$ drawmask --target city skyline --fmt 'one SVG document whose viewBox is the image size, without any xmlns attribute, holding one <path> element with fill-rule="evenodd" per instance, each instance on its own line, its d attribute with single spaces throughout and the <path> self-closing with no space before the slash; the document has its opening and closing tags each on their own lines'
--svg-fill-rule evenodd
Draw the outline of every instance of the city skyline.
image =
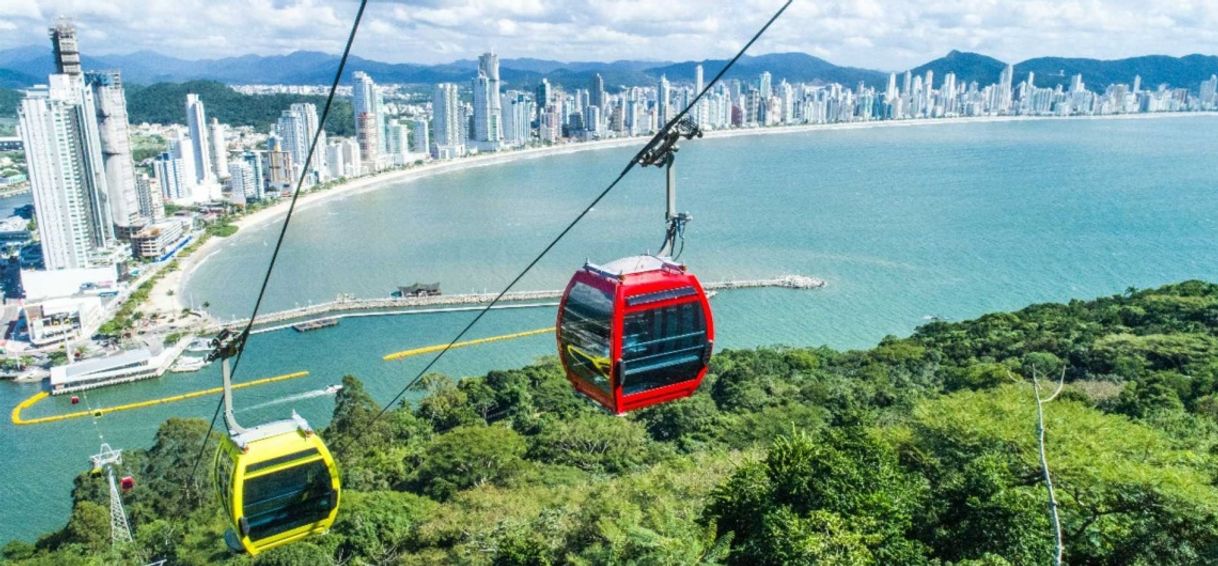
<svg viewBox="0 0 1218 566">
<path fill-rule="evenodd" d="M 1209 31 L 1218 25 L 1218 5 L 1211 3 L 1156 4 L 1123 0 L 973 4 L 944 1 L 882 6 L 873 0 L 842 0 L 824 3 L 797 3 L 752 53 L 803 52 L 845 65 L 902 71 L 954 49 L 984 52 L 1009 63 L 1046 55 L 1109 59 L 1149 54 L 1180 55 L 1218 53 L 1218 38 Z M 680 1 L 666 3 L 664 19 L 621 2 L 602 3 L 468 0 L 439 7 L 435 2 L 371 3 L 353 53 L 386 62 L 432 64 L 472 59 L 488 48 L 506 58 L 537 58 L 562 61 L 661 60 L 694 60 L 729 56 L 778 3 L 741 1 L 708 11 L 703 3 Z M 0 2 L 0 50 L 41 44 L 45 22 L 61 15 L 71 17 L 96 55 L 118 55 L 147 49 L 186 59 L 210 59 L 250 54 L 269 55 L 304 50 L 338 53 L 356 5 L 353 1 L 328 6 L 313 0 L 195 3 L 140 2 L 138 8 L 126 0 L 80 4 L 64 1 Z M 171 44 L 163 40 L 167 33 L 176 38 Z"/>
</svg>

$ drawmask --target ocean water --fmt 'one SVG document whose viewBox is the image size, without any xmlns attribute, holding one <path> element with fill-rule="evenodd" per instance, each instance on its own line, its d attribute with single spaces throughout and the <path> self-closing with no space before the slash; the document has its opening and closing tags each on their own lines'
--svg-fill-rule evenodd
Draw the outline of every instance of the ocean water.
<svg viewBox="0 0 1218 566">
<path fill-rule="evenodd" d="M 886 335 L 906 335 L 931 315 L 957 320 L 1042 302 L 1092 297 L 1192 278 L 1218 280 L 1218 116 L 1167 119 L 1038 121 L 893 127 L 706 139 L 686 143 L 679 154 L 680 209 L 693 213 L 683 260 L 705 280 L 799 274 L 824 278 L 829 287 L 814 291 L 760 290 L 724 292 L 713 298 L 718 345 L 729 348 L 779 344 L 866 348 Z M 374 192 L 343 197 L 298 211 L 267 295 L 269 310 L 334 299 L 336 293 L 385 297 L 399 284 L 439 281 L 446 293 L 498 290 L 618 173 L 634 149 L 608 149 L 520 161 L 394 184 Z M 254 336 L 237 376 L 238 381 L 308 369 L 308 377 L 238 392 L 239 417 L 250 422 L 286 416 L 293 407 L 319 426 L 327 420 L 334 398 L 318 391 L 349 373 L 361 377 L 376 399 L 387 400 L 428 361 L 426 356 L 387 364 L 380 356 L 402 349 L 445 342 L 473 316 L 471 311 L 345 320 L 337 327 L 304 334 L 287 331 Z M 66 520 L 72 479 L 98 446 L 98 431 L 116 447 L 147 447 L 158 423 L 169 416 L 210 417 L 216 399 L 205 398 L 105 417 L 23 427 L 0 422 L 0 446 L 10 459 L 0 472 L 0 499 L 9 504 L 0 524 L 0 539 L 36 537 Z M 662 238 L 663 172 L 637 169 L 520 284 L 521 289 L 559 289 L 585 259 L 602 262 L 656 248 Z M 201 265 L 184 296 L 222 316 L 245 316 L 252 302 L 278 226 L 270 225 L 238 233 Z M 457 376 L 522 365 L 553 350 L 551 335 L 452 351 L 435 369 Z M 89 393 L 88 404 L 101 407 L 218 385 L 217 367 L 200 372 Z M 492 312 L 471 334 L 474 338 L 551 326 L 555 313 L 543 308 Z M 10 407 L 37 391 L 37 385 L 0 384 L 0 406 Z M 69 410 L 67 398 L 53 398 L 27 412 L 34 417 Z"/>
</svg>

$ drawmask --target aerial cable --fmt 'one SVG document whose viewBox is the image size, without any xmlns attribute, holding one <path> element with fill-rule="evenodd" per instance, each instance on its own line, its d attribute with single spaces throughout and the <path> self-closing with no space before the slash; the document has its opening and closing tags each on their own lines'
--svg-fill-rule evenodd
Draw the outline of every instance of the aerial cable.
<svg viewBox="0 0 1218 566">
<path fill-rule="evenodd" d="M 679 113 L 667 122 L 627 164 L 614 180 L 603 190 L 533 259 L 442 349 L 365 425 L 351 438 L 358 439 L 372 427 L 408 391 L 417 385 L 421 380 L 450 349 L 458 342 L 538 263 L 587 215 L 618 185 L 623 178 L 649 155 L 666 148 L 662 147 L 690 112 L 699 102 L 786 10 L 794 0 L 787 0 L 778 10 L 727 63 Z"/>
<path fill-rule="evenodd" d="M 368 0 L 361 0 L 356 14 L 322 112 L 318 122 L 318 127 L 312 138 L 309 149 L 280 231 L 264 276 L 251 314 L 245 326 L 236 339 L 235 352 L 231 375 L 235 375 L 242 357 L 247 340 L 250 335 L 267 290 L 272 273 L 283 243 L 306 177 L 308 176 L 318 142 L 324 129 L 355 38 L 365 10 Z M 223 394 L 217 405 L 187 481 L 187 489 L 193 481 L 204 451 L 224 402 Z"/>
</svg>

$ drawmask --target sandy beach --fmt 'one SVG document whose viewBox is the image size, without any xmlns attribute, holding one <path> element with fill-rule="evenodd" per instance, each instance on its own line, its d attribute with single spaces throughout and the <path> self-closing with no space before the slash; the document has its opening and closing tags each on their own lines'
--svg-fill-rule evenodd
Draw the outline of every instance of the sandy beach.
<svg viewBox="0 0 1218 566">
<path fill-rule="evenodd" d="M 327 190 L 302 194 L 297 201 L 297 210 L 319 205 L 333 199 L 379 189 L 400 181 L 413 180 L 445 173 L 555 155 L 622 147 L 641 147 L 648 137 L 639 136 L 587 142 L 576 142 L 554 146 L 485 154 L 448 161 L 430 162 L 420 166 L 357 178 Z M 1202 116 L 1218 116 L 1218 112 L 1179 112 L 1093 116 L 1047 117 L 1012 116 L 950 118 L 944 119 L 892 120 L 827 124 L 818 124 L 710 131 L 703 136 L 709 139 L 745 136 L 794 134 L 813 132 L 892 127 L 912 127 L 957 124 L 972 124 L 1052 120 L 1096 120 L 1184 118 Z M 168 313 L 176 313 L 189 306 L 182 290 L 193 272 L 226 242 L 227 238 L 213 237 L 186 259 L 179 262 L 179 269 L 163 277 L 150 294 L 147 310 Z M 290 200 L 283 199 L 276 204 L 243 217 L 232 223 L 241 231 L 279 220 L 286 214 Z"/>
</svg>

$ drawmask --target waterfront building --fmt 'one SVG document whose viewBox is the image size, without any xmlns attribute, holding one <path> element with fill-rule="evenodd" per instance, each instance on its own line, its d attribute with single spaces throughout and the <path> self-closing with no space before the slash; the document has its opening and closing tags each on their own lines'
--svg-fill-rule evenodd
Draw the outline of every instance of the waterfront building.
<svg viewBox="0 0 1218 566">
<path fill-rule="evenodd" d="M 426 118 L 421 117 L 413 120 L 411 131 L 411 140 L 412 152 L 421 156 L 430 156 L 429 124 Z"/>
<path fill-rule="evenodd" d="M 146 216 L 141 213 L 130 143 L 127 106 L 120 73 L 115 71 L 85 73 L 85 80 L 93 98 L 102 157 L 102 164 L 106 176 L 110 209 L 117 236 L 124 239 L 148 222 Z"/>
<path fill-rule="evenodd" d="M 410 140 L 408 126 L 396 119 L 390 121 L 387 130 L 388 134 L 387 139 L 388 142 L 387 147 L 389 160 L 392 165 L 403 165 L 408 162 L 408 156 L 410 152 L 409 144 Z"/>
<path fill-rule="evenodd" d="M 111 263 L 121 258 L 115 256 L 115 231 L 93 97 L 87 90 L 80 75 L 57 74 L 49 76 L 49 86 L 32 89 L 22 101 L 19 113 L 19 129 L 25 150 L 34 203 L 38 216 L 38 229 L 47 270 L 89 267 Z"/>
<path fill-rule="evenodd" d="M 158 184 L 145 173 L 140 172 L 136 177 L 136 192 L 140 214 L 150 222 L 157 222 L 165 216 L 163 195 Z"/>
<path fill-rule="evenodd" d="M 211 148 L 208 138 L 206 115 L 204 105 L 197 94 L 188 93 L 185 102 L 186 122 L 192 142 L 192 148 L 193 170 L 196 184 L 204 184 L 211 183 L 215 178 L 212 168 Z"/>
<path fill-rule="evenodd" d="M 473 82 L 473 143 L 480 150 L 495 151 L 499 149 L 503 141 L 502 110 L 500 99 L 500 81 L 498 56 L 493 53 L 485 53 L 479 57 L 478 73 Z"/>
<path fill-rule="evenodd" d="M 504 144 L 510 147 L 517 147 L 525 145 L 529 140 L 531 132 L 531 117 L 533 113 L 530 102 L 524 92 L 514 90 L 510 90 L 502 95 L 502 103 L 504 122 Z"/>
<path fill-rule="evenodd" d="M 133 256 L 154 261 L 163 261 L 169 259 L 178 250 L 185 246 L 190 240 L 192 221 L 188 218 L 176 216 L 148 225 L 132 236 L 131 240 Z M 231 166 L 238 166 L 235 161 Z"/>
<path fill-rule="evenodd" d="M 209 130 L 210 141 L 212 145 L 211 149 L 212 167 L 218 177 L 223 178 L 228 176 L 228 152 L 227 143 L 224 126 L 220 124 L 216 118 L 212 118 Z"/>
<path fill-rule="evenodd" d="M 100 298 L 96 296 L 77 297 L 53 299 L 26 305 L 21 309 L 21 315 L 25 320 L 25 325 L 29 341 L 34 347 L 45 347 L 81 338 L 83 329 L 93 327 L 100 323 L 105 316 Z"/>
<path fill-rule="evenodd" d="M 241 157 L 250 167 L 253 174 L 253 193 L 246 192 L 247 200 L 251 199 L 259 201 L 265 199 L 266 179 L 266 164 L 263 158 L 263 153 L 258 151 L 248 150 L 243 153 Z"/>
<path fill-rule="evenodd" d="M 284 150 L 290 154 L 295 168 L 292 173 L 297 177 L 304 174 L 308 186 L 325 180 L 324 166 L 326 139 L 324 132 L 318 132 L 319 124 L 315 105 L 311 103 L 295 103 L 283 111 L 277 123 L 276 132 Z M 314 153 L 311 161 L 305 165 L 314 136 L 318 136 L 317 147 L 323 150 Z"/>
<path fill-rule="evenodd" d="M 657 129 L 668 122 L 672 116 L 671 95 L 671 85 L 666 76 L 662 75 L 657 88 L 656 112 L 657 118 Z"/>
<path fill-rule="evenodd" d="M 1218 110 L 1218 75 L 1211 75 L 1210 79 L 1202 83 L 1200 87 L 1200 109 L 1209 111 Z"/>
<path fill-rule="evenodd" d="M 360 70 L 353 74 L 354 81 L 353 90 L 353 108 L 356 132 L 356 138 L 359 144 L 362 162 L 370 165 L 374 169 L 379 160 L 381 149 L 381 134 L 385 117 L 381 92 L 370 76 Z"/>
<path fill-rule="evenodd" d="M 281 142 L 276 135 L 268 139 L 267 152 L 268 188 L 274 191 L 281 196 L 294 190 L 296 179 L 293 175 L 294 167 L 291 154 L 283 149 Z"/>
<path fill-rule="evenodd" d="M 462 138 L 463 121 L 461 117 L 457 86 L 451 83 L 441 83 L 436 86 L 433 97 L 432 108 L 434 135 L 432 154 L 436 159 L 450 159 L 464 155 L 465 151 Z"/>
<path fill-rule="evenodd" d="M 112 356 L 90 359 L 67 365 L 52 367 L 49 380 L 50 393 L 54 395 L 85 390 L 157 377 L 163 374 L 184 345 L 174 349 L 168 349 L 155 353 L 146 348 L 123 351 Z"/>
<path fill-rule="evenodd" d="M 256 198 L 258 193 L 257 182 L 258 182 L 253 165 L 243 159 L 231 161 L 228 166 L 229 201 L 235 204 L 244 205 L 249 201 Z"/>
<path fill-rule="evenodd" d="M 153 171 L 163 199 L 170 202 L 190 202 L 192 197 L 190 188 L 183 175 L 182 159 L 176 156 L 176 152 L 163 152 L 153 161 Z"/>
</svg>

